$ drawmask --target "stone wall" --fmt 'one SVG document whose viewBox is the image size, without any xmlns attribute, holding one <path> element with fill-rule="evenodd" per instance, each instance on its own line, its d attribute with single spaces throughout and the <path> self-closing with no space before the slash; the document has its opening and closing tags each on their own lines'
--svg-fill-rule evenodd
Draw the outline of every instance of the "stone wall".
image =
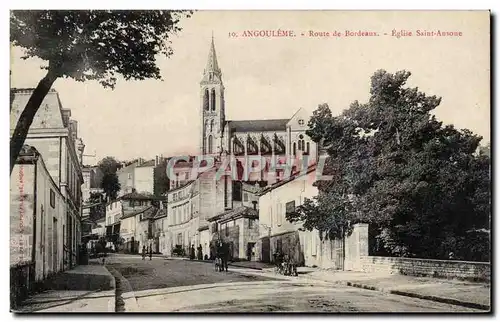
<svg viewBox="0 0 500 322">
<path fill-rule="evenodd" d="M 446 260 L 421 259 L 415 258 L 384 257 L 374 256 L 361 256 L 361 269 L 365 272 L 387 272 L 393 274 L 399 274 L 415 276 L 424 276 L 444 278 L 457 278 L 475 280 L 490 281 L 490 263 Z"/>
<path fill-rule="evenodd" d="M 442 260 L 411 258 L 369 256 L 368 251 L 368 224 L 358 224 L 354 226 L 353 233 L 345 238 L 345 270 L 360 271 L 371 273 L 378 272 L 416 276 L 423 276 L 443 278 L 455 278 L 486 281 L 490 280 L 490 263 L 447 260 Z"/>
</svg>

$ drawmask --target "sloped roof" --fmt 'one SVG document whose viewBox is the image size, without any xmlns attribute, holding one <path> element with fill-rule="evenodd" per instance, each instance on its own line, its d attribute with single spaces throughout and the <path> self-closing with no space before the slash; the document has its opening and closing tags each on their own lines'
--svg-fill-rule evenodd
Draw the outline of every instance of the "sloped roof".
<svg viewBox="0 0 500 322">
<path fill-rule="evenodd" d="M 208 219 L 206 219 L 210 222 L 217 221 L 227 221 L 242 217 L 258 218 L 258 211 L 252 208 L 244 206 L 240 206 L 240 207 L 230 210 L 227 211 L 215 216 Z"/>
<path fill-rule="evenodd" d="M 123 216 L 122 215 L 122 219 L 124 219 L 136 216 L 138 215 L 143 214 L 143 220 L 149 219 L 155 217 L 157 210 L 159 209 L 153 206 L 148 206 L 150 207 L 143 208 L 135 212 L 130 213 Z"/>
<path fill-rule="evenodd" d="M 286 126 L 289 120 L 290 119 L 271 119 L 269 120 L 250 120 L 232 121 L 228 121 L 228 125 L 231 132 L 252 132 L 275 131 L 282 131 L 286 130 Z"/>
<path fill-rule="evenodd" d="M 139 165 L 136 166 L 138 167 L 154 167 L 155 165 L 155 161 L 154 159 L 152 160 L 146 161 Z"/>
<path fill-rule="evenodd" d="M 157 219 L 167 216 L 167 209 L 165 208 L 163 209 L 158 209 L 156 213 L 153 218 L 156 219 Z"/>
<path fill-rule="evenodd" d="M 154 200 L 159 199 L 156 197 L 151 195 L 151 196 L 143 194 L 136 192 L 132 192 L 127 194 L 126 194 L 121 197 L 120 198 L 120 199 L 127 200 Z"/>
</svg>

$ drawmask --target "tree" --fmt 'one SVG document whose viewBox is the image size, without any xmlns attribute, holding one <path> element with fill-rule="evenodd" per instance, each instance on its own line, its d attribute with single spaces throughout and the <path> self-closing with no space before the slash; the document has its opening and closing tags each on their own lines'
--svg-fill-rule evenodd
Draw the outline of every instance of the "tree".
<svg viewBox="0 0 500 322">
<path fill-rule="evenodd" d="M 95 221 L 105 216 L 105 199 L 102 193 L 91 193 L 90 196 L 89 200 L 86 202 L 91 206 L 90 209 L 90 214 L 89 216 L 91 220 Z"/>
<path fill-rule="evenodd" d="M 105 173 L 103 176 L 101 186 L 104 191 L 110 200 L 112 200 L 116 199 L 117 195 L 120 190 L 120 185 L 117 174 L 115 173 Z"/>
<path fill-rule="evenodd" d="M 167 168 L 168 160 L 161 160 L 160 164 L 156 167 L 154 169 L 154 186 L 153 184 L 154 192 L 154 196 L 156 197 L 160 197 L 166 193 L 169 189 L 170 183 L 167 173 Z"/>
<path fill-rule="evenodd" d="M 473 260 L 463 241 L 469 233 L 484 229 L 489 230 L 490 206 L 490 157 L 484 153 L 476 153 L 482 138 L 467 130 L 457 130 L 452 125 L 443 126 L 430 112 L 439 105 L 441 99 L 434 96 L 427 96 L 416 88 L 405 88 L 405 84 L 411 73 L 403 71 L 392 74 L 379 70 L 372 76 L 370 100 L 365 104 L 355 102 L 338 117 L 333 117 L 327 105 L 321 105 L 310 120 L 308 134 L 312 139 L 326 147 L 329 155 L 325 169 L 335 177 L 333 181 L 317 183 L 319 194 L 317 198 L 307 202 L 295 213 L 288 216 L 291 221 L 304 221 L 304 227 L 310 229 L 315 228 L 332 236 L 338 236 L 358 222 L 369 223 L 375 230 L 375 235 L 386 252 L 396 256 L 413 256 L 432 258 L 446 258 L 452 250 L 457 258 Z"/>
<path fill-rule="evenodd" d="M 161 79 L 160 70 L 156 63 L 156 57 L 161 54 L 169 57 L 173 52 L 168 37 L 182 29 L 178 27 L 179 18 L 190 17 L 191 12 L 158 10 L 153 11 L 99 10 L 33 10 L 25 11 L 17 10 L 10 13 L 10 36 L 11 44 L 22 47 L 25 51 L 24 59 L 38 57 L 45 61 L 46 65 L 41 67 L 48 71 L 34 90 L 19 119 L 10 141 L 10 172 L 23 145 L 29 129 L 40 106 L 56 79 L 63 77 L 68 77 L 78 81 L 97 80 L 105 87 L 113 88 L 119 74 L 126 80 L 134 79 L 143 80 L 148 78 Z"/>
<path fill-rule="evenodd" d="M 110 157 L 108 156 L 99 161 L 98 164 L 99 169 L 104 173 L 102 174 L 112 173 L 116 173 L 118 169 L 120 164 L 114 157 Z"/>
<path fill-rule="evenodd" d="M 103 175 L 101 183 L 101 187 L 104 191 L 110 200 L 114 200 L 116 198 L 121 186 L 120 185 L 118 177 L 116 173 L 120 163 L 114 158 L 107 156 L 97 163 L 99 168 L 102 171 Z"/>
</svg>

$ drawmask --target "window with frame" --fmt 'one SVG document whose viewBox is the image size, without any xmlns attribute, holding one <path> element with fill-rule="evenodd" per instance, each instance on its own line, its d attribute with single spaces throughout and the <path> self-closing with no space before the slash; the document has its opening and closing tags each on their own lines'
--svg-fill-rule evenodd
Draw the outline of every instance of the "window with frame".
<svg viewBox="0 0 500 322">
<path fill-rule="evenodd" d="M 50 206 L 53 208 L 55 208 L 55 193 L 51 188 L 50 190 Z"/>
<path fill-rule="evenodd" d="M 249 229 L 253 229 L 254 224 L 254 220 L 253 219 L 249 219 L 249 226 L 248 224 Z"/>
</svg>

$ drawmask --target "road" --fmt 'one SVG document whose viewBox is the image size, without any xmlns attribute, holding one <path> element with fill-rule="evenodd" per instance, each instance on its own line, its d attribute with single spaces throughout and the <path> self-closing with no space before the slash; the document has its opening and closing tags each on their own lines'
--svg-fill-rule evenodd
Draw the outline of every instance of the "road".
<svg viewBox="0 0 500 322">
<path fill-rule="evenodd" d="M 341 286 L 300 277 L 286 280 L 279 276 L 273 277 L 259 275 L 258 271 L 251 272 L 247 269 L 230 268 L 228 273 L 215 272 L 213 265 L 207 263 L 184 260 L 171 260 L 159 258 L 148 259 L 144 261 L 138 256 L 115 255 L 108 258 L 107 262 L 109 266 L 117 270 L 128 282 L 134 293 L 140 312 L 314 312 L 472 312 L 476 310 L 462 307 L 350 287 Z"/>
</svg>

